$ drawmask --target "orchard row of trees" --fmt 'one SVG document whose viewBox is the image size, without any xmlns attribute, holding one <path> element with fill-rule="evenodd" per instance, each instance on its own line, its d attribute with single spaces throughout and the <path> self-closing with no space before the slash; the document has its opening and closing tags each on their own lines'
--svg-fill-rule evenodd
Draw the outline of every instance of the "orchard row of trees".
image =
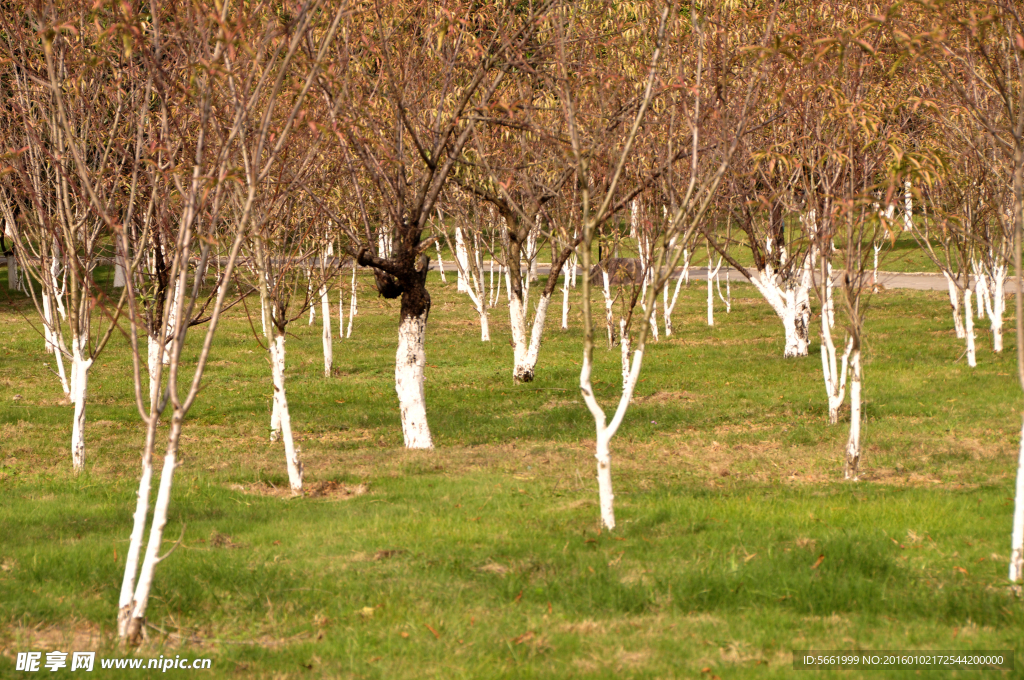
<svg viewBox="0 0 1024 680">
<path fill-rule="evenodd" d="M 1024 184 L 1024 19 L 1012 0 L 984 2 L 790 3 L 736 0 L 718 3 L 512 1 L 443 3 L 322 0 L 152 2 L 37 1 L 0 17 L 0 123 L 5 144 L 0 192 L 12 278 L 31 298 L 65 393 L 75 406 L 71 450 L 76 472 L 85 466 L 85 413 L 89 369 L 115 334 L 126 334 L 131 344 L 136 404 L 146 432 L 136 510 L 120 599 L 119 632 L 128 641 L 140 638 L 167 517 L 180 433 L 200 387 L 219 319 L 227 308 L 256 299 L 275 392 L 270 436 L 283 439 L 291 488 L 301 492 L 304 472 L 292 436 L 285 381 L 287 325 L 320 307 L 326 376 L 331 376 L 332 316 L 328 293 L 352 267 L 348 334 L 356 311 L 355 265 L 371 269 L 379 295 L 400 300 L 395 380 L 406 447 L 433 447 L 424 394 L 425 337 L 431 303 L 427 280 L 431 249 L 451 248 L 457 277 L 480 317 L 482 341 L 489 341 L 488 315 L 505 291 L 512 329 L 514 383 L 530 382 L 542 367 L 541 347 L 550 300 L 562 282 L 562 328 L 572 299 L 579 299 L 584 329 L 580 392 L 594 419 L 602 523 L 614 529 L 610 442 L 627 413 L 649 339 L 672 334 L 672 313 L 689 259 L 701 247 L 755 286 L 782 321 L 786 357 L 807 356 L 815 317 L 819 320 L 823 381 L 833 424 L 850 383 L 851 420 L 844 476 L 856 480 L 860 458 L 861 351 L 871 271 L 899 231 L 910 231 L 949 281 L 953 317 L 974 366 L 973 304 L 990 319 L 996 351 L 1001 351 L 1005 282 L 1013 267 L 1019 273 Z M 610 419 L 592 390 L 593 355 L 602 315 L 609 345 L 619 344 L 623 390 Z M 1024 506 L 1017 500 L 1011 579 L 1024 572 Z M 151 502 L 158 422 L 171 422 L 155 497 Z M 198 361 L 185 365 L 181 351 L 191 328 L 203 335 Z M 114 265 L 114 288 L 97 285 L 96 266 Z M 546 282 L 536 280 L 537 260 L 551 261 Z M 594 286 L 604 297 L 604 315 L 590 304 Z M 628 247 L 637 258 L 612 257 Z"/>
</svg>

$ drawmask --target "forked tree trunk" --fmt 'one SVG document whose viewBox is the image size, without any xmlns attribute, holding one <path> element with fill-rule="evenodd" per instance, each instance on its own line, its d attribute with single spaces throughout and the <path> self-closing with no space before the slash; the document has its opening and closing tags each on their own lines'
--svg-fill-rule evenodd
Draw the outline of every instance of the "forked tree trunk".
<svg viewBox="0 0 1024 680">
<path fill-rule="evenodd" d="M 845 398 L 846 383 L 849 359 L 853 344 L 851 338 L 841 359 L 841 367 L 836 355 L 836 350 L 831 333 L 831 329 L 827 323 L 821 323 L 821 330 L 822 341 L 821 350 L 823 372 L 829 408 L 829 422 L 833 425 L 837 424 L 839 410 Z"/>
<path fill-rule="evenodd" d="M 514 291 L 510 291 L 510 302 L 509 306 L 514 356 L 513 378 L 516 383 L 532 381 L 534 377 L 547 310 L 550 300 L 550 294 L 546 290 L 541 294 L 530 333 L 530 338 L 527 342 L 528 323 L 527 319 L 528 309 L 528 303 L 520 299 Z"/>
<path fill-rule="evenodd" d="M 396 389 L 399 401 L 405 447 L 415 449 L 432 449 L 433 445 L 426 415 L 424 379 L 425 361 L 425 330 L 429 307 L 417 316 L 403 316 L 400 321 L 395 373 Z"/>
<path fill-rule="evenodd" d="M 143 563 L 139 573 L 137 585 L 131 603 L 131 609 L 125 628 L 125 637 L 132 644 L 139 644 L 145 635 L 145 616 L 156 566 L 163 558 L 159 554 L 162 542 L 163 531 L 166 525 L 181 428 L 183 413 L 175 411 L 172 418 L 166 451 L 153 516 L 152 526 Z M 141 501 L 141 482 L 140 484 L 140 503 Z"/>
<path fill-rule="evenodd" d="M 119 598 L 118 607 L 117 629 L 119 638 L 125 639 L 134 606 L 135 580 L 138 570 L 149 507 L 149 500 L 153 472 L 152 455 L 155 446 L 156 424 L 147 428 L 147 440 L 142 458 L 140 479 L 137 495 L 136 509 L 133 515 L 133 527 L 126 556 L 126 561 Z M 150 356 L 158 356 L 153 352 Z"/>
<path fill-rule="evenodd" d="M 851 405 L 851 414 L 849 436 L 847 444 L 843 478 L 857 482 L 859 475 L 859 464 L 861 456 L 860 432 L 862 403 L 862 378 L 861 359 L 859 347 L 852 350 L 850 361 L 851 383 L 850 389 Z"/>
</svg>

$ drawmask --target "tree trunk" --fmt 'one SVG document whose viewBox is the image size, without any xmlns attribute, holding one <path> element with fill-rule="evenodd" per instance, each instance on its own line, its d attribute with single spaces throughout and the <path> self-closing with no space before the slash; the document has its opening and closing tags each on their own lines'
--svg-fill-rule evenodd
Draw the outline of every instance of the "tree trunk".
<svg viewBox="0 0 1024 680">
<path fill-rule="evenodd" d="M 303 465 L 299 459 L 294 443 L 285 388 L 285 333 L 275 326 L 275 336 L 270 344 L 274 397 L 280 422 L 280 428 L 285 450 L 287 467 L 291 491 L 296 494 L 301 493 L 303 477 Z"/>
<path fill-rule="evenodd" d="M 861 399 L 862 379 L 860 349 L 853 349 L 850 359 L 851 375 L 851 387 L 850 391 L 851 403 L 851 417 L 849 435 L 846 451 L 844 471 L 844 478 L 850 480 L 857 481 L 859 473 L 859 463 L 861 455 L 860 432 L 862 404 Z"/>
<path fill-rule="evenodd" d="M 159 393 L 159 384 L 157 379 L 161 358 L 161 343 L 147 332 L 147 364 L 149 380 L 149 392 L 151 412 L 158 399 Z"/>
<path fill-rule="evenodd" d="M 176 463 L 176 456 L 183 414 L 176 411 L 172 418 L 167 449 L 164 460 L 158 492 L 155 504 L 151 530 L 144 560 L 140 571 L 130 616 L 126 626 L 126 638 L 132 644 L 139 644 L 145 635 L 145 617 L 156 565 L 164 558 L 159 555 L 164 529 L 166 525 L 171 491 Z"/>
<path fill-rule="evenodd" d="M 459 227 L 455 227 L 456 247 L 456 254 L 458 272 L 457 283 L 457 291 L 461 293 L 466 293 L 470 291 L 470 286 L 468 280 L 469 259 L 468 255 L 463 230 Z"/>
<path fill-rule="evenodd" d="M 136 508 L 133 517 L 133 527 L 130 537 L 119 600 L 117 627 L 119 639 L 126 638 L 134 603 L 135 580 L 138 570 L 148 513 L 153 469 L 151 456 L 155 446 L 156 424 L 148 427 L 146 445 L 142 459 L 142 467 L 137 496 Z"/>
<path fill-rule="evenodd" d="M 72 381 L 71 386 L 72 398 L 75 407 L 73 419 L 71 448 L 73 468 L 76 475 L 84 471 L 85 455 L 84 429 L 85 425 L 85 410 L 89 370 L 93 362 L 82 354 L 86 344 L 84 339 L 72 338 L 73 348 Z"/>
<path fill-rule="evenodd" d="M 614 507 L 614 497 L 612 487 L 610 456 L 610 442 L 611 434 L 603 426 L 599 425 L 598 429 L 596 451 L 595 456 L 597 463 L 597 476 L 599 492 L 599 501 L 602 524 L 609 530 L 613 530 L 615 526 Z"/>
<path fill-rule="evenodd" d="M 351 287 L 351 297 L 348 326 L 345 338 L 351 338 L 354 319 L 357 314 L 357 298 L 356 275 L 356 263 L 353 261 L 353 269 Z"/>
<path fill-rule="evenodd" d="M 1011 582 L 1017 582 L 1024 579 L 1024 425 L 1022 425 L 1016 481 L 1016 487 L 1011 544 L 1011 555 L 1009 569 L 1009 578 Z"/>
<path fill-rule="evenodd" d="M 964 339 L 966 336 L 964 325 L 960 312 L 959 295 L 959 291 L 958 287 L 949 273 L 944 270 L 943 273 L 947 281 L 949 295 L 956 335 L 957 339 Z"/>
<path fill-rule="evenodd" d="M 430 304 L 419 316 L 403 316 L 400 322 L 395 374 L 396 386 L 400 407 L 405 448 L 420 449 L 432 449 L 433 445 L 426 414 L 424 380 L 425 358 L 425 328 Z"/>
<path fill-rule="evenodd" d="M 975 342 L 974 321 L 972 311 L 972 296 L 973 291 L 969 287 L 964 290 L 964 313 L 965 325 L 967 364 L 972 368 L 976 367 L 976 349 Z"/>
<path fill-rule="evenodd" d="M 332 324 L 330 310 L 330 304 L 327 285 L 323 283 L 320 287 L 322 326 L 322 339 L 324 359 L 324 377 L 330 378 L 331 374 L 333 359 L 332 332 L 331 329 Z"/>
</svg>

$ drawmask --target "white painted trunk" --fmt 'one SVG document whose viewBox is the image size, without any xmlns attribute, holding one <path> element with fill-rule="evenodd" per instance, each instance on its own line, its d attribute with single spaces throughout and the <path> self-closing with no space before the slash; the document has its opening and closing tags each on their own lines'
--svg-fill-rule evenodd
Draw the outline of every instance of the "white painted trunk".
<svg viewBox="0 0 1024 680">
<path fill-rule="evenodd" d="M 1003 318 L 1005 310 L 1005 281 L 1007 274 L 1007 267 L 1003 265 L 994 265 L 989 275 L 985 277 L 987 283 L 986 308 L 986 313 L 989 319 L 993 338 L 993 347 L 995 352 L 1003 352 Z"/>
<path fill-rule="evenodd" d="M 972 311 L 972 290 L 968 286 L 964 293 L 964 312 L 967 362 L 970 368 L 976 367 L 976 349 L 975 344 L 974 321 Z"/>
<path fill-rule="evenodd" d="M 906 232 L 911 231 L 913 227 L 912 221 L 913 207 L 911 183 L 908 179 L 905 183 L 905 196 L 903 222 L 903 231 Z"/>
<path fill-rule="evenodd" d="M 601 519 L 602 524 L 609 530 L 613 530 L 615 526 L 614 507 L 614 497 L 612 487 L 611 472 L 610 449 L 609 445 L 611 435 L 599 427 L 595 457 L 597 461 L 597 473 Z"/>
<path fill-rule="evenodd" d="M 538 303 L 528 343 L 527 339 L 527 323 L 528 303 L 521 302 L 514 294 L 510 296 L 510 319 L 514 356 L 513 379 L 515 383 L 533 381 L 540 348 L 544 326 L 546 319 L 546 312 L 550 302 L 550 295 L 542 294 Z"/>
<path fill-rule="evenodd" d="M 962 318 L 960 313 L 959 290 L 955 282 L 948 272 L 943 271 L 947 283 L 956 336 L 959 339 L 964 339 L 966 335 Z"/>
<path fill-rule="evenodd" d="M 142 467 L 137 496 L 136 508 L 133 517 L 133 526 L 127 551 L 124 571 L 118 604 L 118 636 L 122 639 L 126 637 L 134 601 L 135 580 L 138 570 L 149 507 L 149 500 L 153 471 L 151 455 L 152 447 L 152 437 L 156 431 L 148 431 L 147 436 L 147 448 L 142 459 Z"/>
<path fill-rule="evenodd" d="M 838 423 L 839 410 L 845 398 L 845 394 L 849 357 L 852 350 L 852 337 L 848 343 L 841 361 L 841 368 L 836 356 L 836 349 L 831 334 L 831 330 L 827 324 L 822 324 L 822 339 L 821 352 L 823 373 L 829 408 L 829 422 L 834 425 Z"/>
<path fill-rule="evenodd" d="M 716 280 L 716 284 L 719 298 L 721 299 L 725 306 L 727 315 L 731 312 L 731 290 L 729 274 L 729 270 L 727 268 L 726 275 L 726 294 L 723 296 L 721 288 L 721 276 L 720 273 Z"/>
<path fill-rule="evenodd" d="M 270 351 L 274 396 L 280 423 L 281 437 L 284 444 L 290 486 L 293 493 L 300 493 L 302 489 L 303 467 L 298 455 L 294 442 L 286 394 L 284 377 L 286 353 L 285 348 L 285 335 L 277 333 L 275 328 L 275 336 L 273 341 L 270 345 Z"/>
<path fill-rule="evenodd" d="M 851 378 L 850 398 L 851 402 L 851 415 L 849 435 L 846 451 L 846 457 L 844 469 L 844 478 L 856 481 L 858 480 L 861 451 L 860 437 L 862 376 L 860 350 L 856 349 L 852 353 L 850 358 Z"/>
<path fill-rule="evenodd" d="M 625 319 L 620 319 L 619 323 L 620 329 L 620 342 L 621 368 L 621 373 L 624 390 L 628 384 L 630 375 L 630 338 L 626 328 L 626 324 Z"/>
<path fill-rule="evenodd" d="M 602 267 L 603 290 L 606 312 L 606 322 L 608 338 L 608 346 L 610 350 L 614 345 L 613 310 L 614 299 L 611 295 L 610 288 L 610 281 L 608 273 Z"/>
<path fill-rule="evenodd" d="M 664 289 L 665 301 L 663 305 L 663 313 L 667 338 L 672 335 L 673 326 L 672 325 L 672 314 L 676 305 L 681 287 L 688 277 L 688 262 L 687 251 L 684 250 L 684 265 L 683 272 L 677 280 L 670 303 L 668 297 L 668 286 L 666 285 Z"/>
<path fill-rule="evenodd" d="M 159 392 L 159 384 L 157 380 L 161 358 L 161 343 L 157 340 L 147 333 L 147 363 L 149 382 L 149 401 L 152 414 L 154 405 L 157 401 Z"/>
<path fill-rule="evenodd" d="M 338 317 L 338 325 L 339 340 L 344 339 L 345 335 L 344 312 L 344 291 L 343 286 L 339 288 Z"/>
<path fill-rule="evenodd" d="M 1018 464 L 1011 543 L 1011 554 L 1009 568 L 1009 578 L 1011 582 L 1018 582 L 1024 579 L 1024 426 L 1022 426 L 1018 460 Z"/>
<path fill-rule="evenodd" d="M 129 621 L 126 627 L 126 637 L 136 643 L 141 640 L 145 632 L 145 617 L 156 566 L 162 559 L 159 553 L 162 543 L 163 531 L 166 525 L 174 471 L 176 467 L 176 455 L 181 423 L 179 413 L 175 413 L 172 422 L 167 451 L 165 455 L 162 472 L 153 514 L 152 524 L 144 560 L 140 570 Z"/>
<path fill-rule="evenodd" d="M 397 392 L 399 401 L 405 447 L 413 449 L 433 449 L 432 439 L 426 416 L 424 381 L 425 359 L 425 331 L 427 312 L 417 317 L 403 317 L 400 323 L 395 375 Z"/>
<path fill-rule="evenodd" d="M 169 338 L 173 338 L 176 332 L 177 309 L 180 299 L 181 291 L 179 283 L 179 279 L 175 278 L 173 283 L 174 289 L 173 295 L 171 299 L 171 307 L 169 311 L 165 337 Z M 164 365 L 169 365 L 171 362 L 171 356 L 173 339 L 166 342 L 162 360 Z"/>
<path fill-rule="evenodd" d="M 351 292 L 349 318 L 348 326 L 346 336 L 347 338 L 351 337 L 354 319 L 357 314 L 356 267 L 354 262 L 351 285 Z"/>
<path fill-rule="evenodd" d="M 442 282 L 446 283 L 446 277 L 443 262 L 440 242 L 439 240 L 435 242 L 437 253 L 438 264 L 440 276 Z"/>
<path fill-rule="evenodd" d="M 66 319 L 67 315 L 63 302 L 66 288 L 64 274 L 56 258 L 51 258 L 51 262 L 49 272 L 54 299 L 53 300 L 56 306 L 57 311 L 62 319 Z M 61 279 L 62 285 L 58 285 L 58 278 Z M 56 240 L 54 246 L 56 249 Z"/>
<path fill-rule="evenodd" d="M 568 330 L 569 293 L 570 286 L 569 283 L 569 277 L 568 266 L 566 265 L 563 269 L 564 273 L 563 282 L 563 300 L 562 309 L 561 330 Z"/>
<path fill-rule="evenodd" d="M 324 376 L 330 378 L 333 362 L 332 324 L 330 310 L 330 304 L 327 286 L 322 284 L 320 288 L 322 325 L 322 339 L 324 359 Z"/>
<path fill-rule="evenodd" d="M 71 449 L 73 468 L 76 475 L 84 470 L 85 456 L 84 430 L 85 426 L 85 410 L 89 370 L 93 361 L 83 355 L 85 341 L 73 338 L 72 381 L 70 387 L 72 394 L 72 399 L 75 406 L 73 420 Z"/>
<path fill-rule="evenodd" d="M 788 287 L 782 288 L 776 281 L 770 267 L 762 272 L 758 272 L 751 278 L 751 282 L 766 299 L 783 323 L 786 343 L 783 357 L 790 358 L 808 355 L 808 344 L 807 321 L 809 317 L 809 307 L 808 288 L 810 284 L 810 276 L 792 277 L 798 280 Z M 805 266 L 805 273 L 809 270 Z"/>
<path fill-rule="evenodd" d="M 469 269 L 469 258 L 466 245 L 465 238 L 462 228 L 456 226 L 455 230 L 456 244 L 456 253 L 458 274 L 457 285 L 457 291 L 463 293 L 468 293 L 470 290 L 467 273 Z"/>
<path fill-rule="evenodd" d="M 307 269 L 307 298 L 310 302 L 309 309 L 309 318 L 308 325 L 313 325 L 315 318 L 315 304 L 313 300 L 312 274 L 311 270 Z"/>
<path fill-rule="evenodd" d="M 834 281 L 833 274 L 833 269 L 831 263 L 827 261 L 826 266 L 826 279 L 823 283 L 825 295 L 825 299 L 823 305 L 823 315 L 830 329 L 835 327 Z"/>
<path fill-rule="evenodd" d="M 50 296 L 44 287 L 41 295 L 43 315 L 44 315 L 44 351 L 47 353 L 55 352 L 56 346 L 53 328 L 53 314 Z"/>
</svg>

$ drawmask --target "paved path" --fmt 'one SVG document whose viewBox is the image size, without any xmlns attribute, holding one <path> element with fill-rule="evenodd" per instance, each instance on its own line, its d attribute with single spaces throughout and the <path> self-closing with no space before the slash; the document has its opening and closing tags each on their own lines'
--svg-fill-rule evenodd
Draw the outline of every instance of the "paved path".
<svg viewBox="0 0 1024 680">
<path fill-rule="evenodd" d="M 898 289 L 940 291 L 948 291 L 946 279 L 942 274 L 921 272 L 913 273 L 880 272 L 878 274 L 878 281 L 885 289 Z M 708 271 L 706 267 L 690 267 L 690 278 L 696 280 L 707 280 Z M 732 281 L 743 281 L 743 277 L 733 268 L 723 267 L 719 275 L 723 275 L 728 272 Z M 1013 277 L 1008 277 L 1005 286 L 1006 294 L 1012 294 L 1016 292 L 1016 284 Z M 546 276 L 549 272 L 550 264 L 544 263 L 537 263 L 538 274 Z M 446 275 L 455 273 L 454 263 L 448 261 L 445 265 Z M 430 265 L 431 271 L 438 271 L 437 261 L 432 259 Z M 489 271 L 490 261 L 483 262 L 485 274 Z M 0 256 L 0 267 L 6 266 L 6 257 Z M 681 272 L 681 268 L 677 268 L 676 276 Z"/>
</svg>

